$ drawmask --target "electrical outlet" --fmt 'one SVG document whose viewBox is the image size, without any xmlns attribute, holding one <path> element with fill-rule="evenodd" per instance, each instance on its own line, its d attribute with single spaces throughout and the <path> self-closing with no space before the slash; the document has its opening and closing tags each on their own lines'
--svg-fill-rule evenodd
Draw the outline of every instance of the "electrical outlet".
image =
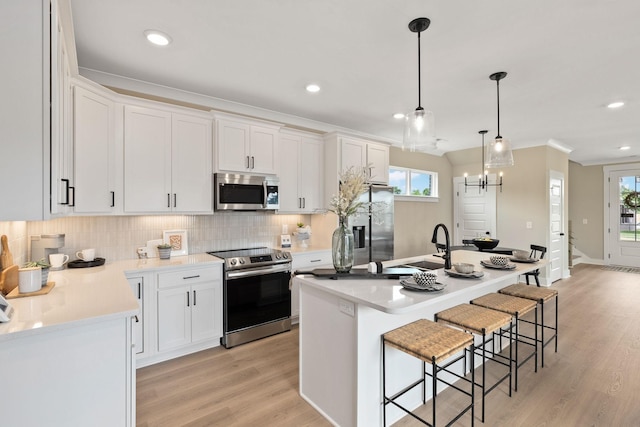
<svg viewBox="0 0 640 427">
<path fill-rule="evenodd" d="M 533 227 L 533 225 L 531 221 L 527 221 L 526 224 L 526 228 L 528 229 L 532 229 Z"/>
<path fill-rule="evenodd" d="M 582 221 L 583 225 L 587 225 L 588 223 L 588 221 L 585 217 Z"/>
<path fill-rule="evenodd" d="M 339 301 L 339 309 L 341 312 L 353 317 L 355 316 L 355 304 L 352 302 L 341 299 Z"/>
</svg>

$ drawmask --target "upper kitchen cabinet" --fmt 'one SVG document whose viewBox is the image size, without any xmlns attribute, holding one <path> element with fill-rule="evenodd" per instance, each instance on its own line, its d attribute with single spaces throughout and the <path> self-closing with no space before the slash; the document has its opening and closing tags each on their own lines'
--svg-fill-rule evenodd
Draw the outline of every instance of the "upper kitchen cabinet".
<svg viewBox="0 0 640 427">
<path fill-rule="evenodd" d="M 350 167 L 361 168 L 365 168 L 370 183 L 383 184 L 388 184 L 389 157 L 389 146 L 386 144 L 375 142 L 335 133 L 330 133 L 325 138 L 325 147 L 326 163 L 328 167 L 330 163 L 336 166 L 333 172 L 336 176 L 342 171 Z"/>
<path fill-rule="evenodd" d="M 75 51 L 62 31 L 62 23 L 71 22 L 68 9 L 61 15 L 56 1 L 40 0 L 3 0 L 0 4 L 0 24 L 4 36 L 0 38 L 0 49 L 7 60 L 0 81 L 0 140 L 5 148 L 0 159 L 0 180 L 11 185 L 3 186 L 3 201 L 0 207 L 0 220 L 40 220 L 49 218 L 51 198 L 51 151 L 56 149 L 61 133 L 68 131 L 68 119 L 65 114 L 70 107 L 68 76 L 74 73 Z"/>
<path fill-rule="evenodd" d="M 308 133 L 286 130 L 282 130 L 279 137 L 279 164 L 278 168 L 280 203 L 279 213 L 312 213 L 325 209 L 323 201 L 324 159 L 324 145 L 322 139 L 317 135 Z"/>
<path fill-rule="evenodd" d="M 245 119 L 233 116 L 215 114 L 216 122 L 216 145 L 217 171 L 222 172 L 254 173 L 261 174 L 276 174 L 277 170 L 278 134 L 281 125 Z"/>
<path fill-rule="evenodd" d="M 116 207 L 116 195 L 121 201 L 121 192 L 117 192 L 116 180 L 115 131 L 115 105 L 113 100 L 103 95 L 106 90 L 92 90 L 76 85 L 74 89 L 74 119 L 73 123 L 74 135 L 74 188 L 72 202 L 74 213 L 85 214 L 112 214 Z"/>
<path fill-rule="evenodd" d="M 212 124 L 208 114 L 165 108 L 150 108 L 156 104 L 149 102 L 148 106 L 124 105 L 124 213 L 181 213 L 204 214 L 213 213 L 212 158 Z"/>
</svg>

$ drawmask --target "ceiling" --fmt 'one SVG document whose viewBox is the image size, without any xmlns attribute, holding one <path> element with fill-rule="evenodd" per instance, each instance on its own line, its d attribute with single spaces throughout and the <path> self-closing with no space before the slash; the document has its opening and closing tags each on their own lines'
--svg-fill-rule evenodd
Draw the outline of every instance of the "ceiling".
<svg viewBox="0 0 640 427">
<path fill-rule="evenodd" d="M 497 134 L 496 85 L 488 75 L 503 70 L 509 74 L 500 84 L 500 130 L 503 137 L 510 139 L 515 149 L 544 144 L 567 148 L 570 159 L 584 165 L 640 161 L 640 32 L 637 26 L 640 3 L 634 0 L 542 0 L 525 2 L 509 0 L 270 0 L 71 0 L 78 61 L 82 74 L 98 71 L 270 110 L 354 130 L 400 144 L 403 122 L 392 117 L 395 112 L 408 113 L 418 107 L 417 36 L 407 28 L 411 19 L 424 16 L 431 19 L 431 25 L 422 35 L 422 106 L 434 113 L 438 147 L 437 154 L 480 146 L 480 129 L 489 129 L 489 138 Z M 174 41 L 166 47 L 151 46 L 142 35 L 147 28 L 167 32 Z M 304 90 L 307 83 L 319 83 L 321 91 L 312 95 Z M 607 103 L 622 99 L 626 106 L 615 110 L 606 109 Z M 632 147 L 626 151 L 618 150 L 623 144 Z"/>
</svg>

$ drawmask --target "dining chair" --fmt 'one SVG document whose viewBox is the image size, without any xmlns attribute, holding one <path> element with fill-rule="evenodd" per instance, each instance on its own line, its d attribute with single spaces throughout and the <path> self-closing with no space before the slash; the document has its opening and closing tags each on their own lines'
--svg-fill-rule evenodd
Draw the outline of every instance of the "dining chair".
<svg viewBox="0 0 640 427">
<path fill-rule="evenodd" d="M 543 259 L 547 251 L 547 247 L 532 244 L 530 247 L 531 251 L 530 258 L 539 259 Z M 529 277 L 533 277 L 538 287 L 540 287 L 539 276 L 540 272 L 539 268 L 535 270 L 530 272 L 524 273 L 527 285 L 531 284 L 529 283 Z"/>
</svg>

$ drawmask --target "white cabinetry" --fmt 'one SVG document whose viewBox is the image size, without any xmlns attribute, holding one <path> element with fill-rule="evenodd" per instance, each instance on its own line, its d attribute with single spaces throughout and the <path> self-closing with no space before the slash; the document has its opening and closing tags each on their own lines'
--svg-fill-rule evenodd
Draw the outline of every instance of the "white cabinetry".
<svg viewBox="0 0 640 427">
<path fill-rule="evenodd" d="M 322 140 L 316 135 L 299 132 L 281 131 L 279 142 L 279 165 L 278 169 L 280 201 L 279 213 L 312 213 L 325 208 L 323 197 L 323 191 L 324 149 Z"/>
<path fill-rule="evenodd" d="M 202 268 L 195 268 L 158 274 L 157 314 L 158 318 L 158 351 L 162 352 L 172 350 L 202 341 L 219 339 L 222 334 L 222 275 L 220 266 Z"/>
<path fill-rule="evenodd" d="M 127 105 L 124 108 L 124 212 L 129 213 L 212 213 L 212 137 L 211 120 L 206 117 L 177 113 L 169 110 Z"/>
<path fill-rule="evenodd" d="M 276 174 L 276 157 L 278 141 L 278 132 L 280 125 L 274 125 L 263 122 L 256 122 L 233 117 L 216 114 L 216 126 L 217 170 L 223 172 L 231 172 L 269 174 Z"/>
<path fill-rule="evenodd" d="M 75 179 L 72 205 L 75 213 L 92 214 L 109 214 L 114 211 L 116 196 L 115 134 L 115 106 L 112 100 L 102 95 L 97 91 L 91 91 L 79 86 L 74 86 L 74 137 Z"/>
<path fill-rule="evenodd" d="M 331 250 L 307 252 L 292 252 L 292 271 L 300 270 L 303 271 L 323 267 L 332 267 L 332 259 Z M 300 296 L 299 284 L 294 280 L 292 278 L 291 285 L 291 313 L 292 323 L 297 323 L 300 315 L 300 304 L 299 300 Z"/>
<path fill-rule="evenodd" d="M 57 151 L 63 141 L 70 141 L 67 135 L 69 119 L 70 97 L 68 78 L 72 72 L 68 53 L 63 36 L 57 1 L 41 0 L 2 0 L 0 4 L 0 26 L 2 33 L 0 40 L 0 51 L 6 60 L 0 81 L 0 139 L 3 149 L 0 159 L 0 181 L 13 184 L 4 186 L 0 211 L 0 221 L 22 220 L 41 220 L 49 218 L 51 202 L 55 204 L 54 211 L 58 206 L 58 188 L 62 182 L 56 181 L 50 187 L 52 166 L 57 167 L 61 160 L 53 159 L 55 163 L 51 164 L 51 153 Z"/>
<path fill-rule="evenodd" d="M 341 156 L 342 170 L 352 167 L 359 168 L 367 168 L 367 173 L 369 178 L 369 182 L 373 183 L 388 184 L 389 152 L 389 146 L 358 139 L 344 137 L 340 137 L 341 143 Z"/>
<path fill-rule="evenodd" d="M 144 354 L 145 339 L 144 326 L 145 321 L 144 288 L 144 281 L 143 277 L 128 277 L 127 279 L 132 290 L 136 298 L 137 298 L 140 309 L 139 314 L 133 318 L 133 329 L 132 334 L 135 351 L 136 354 Z"/>
<path fill-rule="evenodd" d="M 367 168 L 368 179 L 370 183 L 388 185 L 389 153 L 389 146 L 385 144 L 362 139 L 337 133 L 331 133 L 324 137 L 325 146 L 324 189 L 326 201 L 338 193 L 339 177 L 340 173 L 350 167 L 361 168 Z"/>
</svg>

